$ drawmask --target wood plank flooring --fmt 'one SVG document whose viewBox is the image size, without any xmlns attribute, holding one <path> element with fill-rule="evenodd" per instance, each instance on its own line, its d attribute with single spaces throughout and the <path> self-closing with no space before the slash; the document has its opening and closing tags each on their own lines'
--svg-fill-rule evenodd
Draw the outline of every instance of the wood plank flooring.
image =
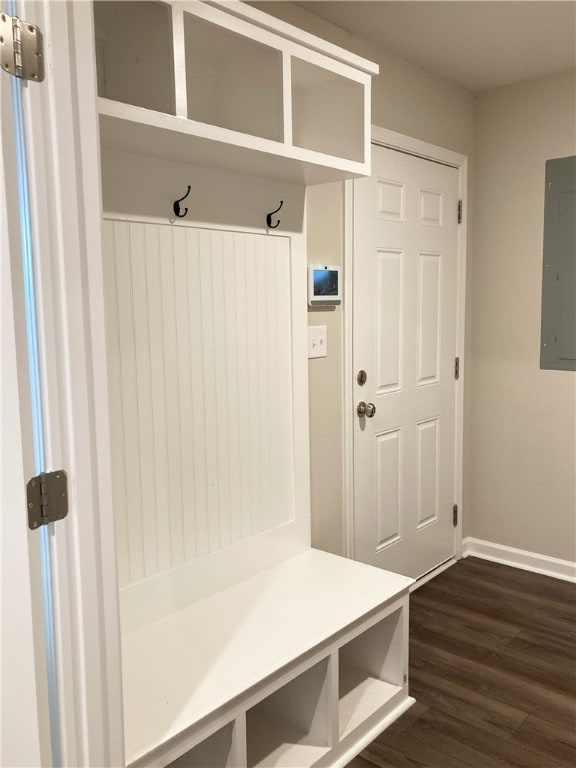
<svg viewBox="0 0 576 768">
<path fill-rule="evenodd" d="M 418 702 L 350 764 L 349 768 L 494 768 L 576 768 L 576 585 L 475 558 L 463 559 L 413 593 L 410 599 L 410 692 Z"/>
</svg>

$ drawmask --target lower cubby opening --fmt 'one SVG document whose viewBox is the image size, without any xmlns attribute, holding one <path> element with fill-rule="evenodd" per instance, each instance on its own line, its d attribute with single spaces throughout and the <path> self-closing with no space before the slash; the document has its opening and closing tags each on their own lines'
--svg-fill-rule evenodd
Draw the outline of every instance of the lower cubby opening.
<svg viewBox="0 0 576 768">
<path fill-rule="evenodd" d="M 401 694 L 405 681 L 405 665 L 403 647 L 405 640 L 402 629 L 403 609 L 400 608 L 339 649 L 339 732 L 340 740 L 344 738 L 369 717 L 390 703 Z"/>
<path fill-rule="evenodd" d="M 249 710 L 246 715 L 246 735 L 248 768 L 259 766 L 283 766 L 288 767 L 312 765 L 329 750 L 331 743 L 328 665 L 329 659 L 325 659 L 291 681 Z"/>
<path fill-rule="evenodd" d="M 235 723 L 229 723 L 176 760 L 169 764 L 168 768 L 235 768 L 237 761 L 234 750 L 234 733 Z"/>
</svg>

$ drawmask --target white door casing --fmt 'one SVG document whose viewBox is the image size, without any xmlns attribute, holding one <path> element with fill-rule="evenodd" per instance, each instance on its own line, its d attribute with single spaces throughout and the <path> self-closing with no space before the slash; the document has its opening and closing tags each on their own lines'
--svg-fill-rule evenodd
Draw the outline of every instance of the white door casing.
<svg viewBox="0 0 576 768">
<path fill-rule="evenodd" d="M 101 284 L 98 132 L 94 62 L 86 53 L 93 47 L 92 16 L 90 3 L 17 2 L 15 12 L 20 18 L 37 25 L 43 33 L 46 80 L 41 83 L 28 83 L 22 90 L 27 151 L 38 334 L 46 471 L 63 468 L 68 472 L 69 517 L 55 524 L 50 538 L 62 764 L 124 766 L 120 680 L 120 654 L 117 593 L 109 474 L 108 440 L 101 429 L 96 433 L 94 421 L 107 419 L 107 399 L 102 372 L 106 370 L 101 306 L 87 299 L 87 283 Z M 28 759 L 27 765 L 46 764 L 44 682 L 45 674 L 39 673 L 37 681 L 41 760 Z M 15 337 L 18 361 L 26 352 L 21 336 Z M 19 698 L 22 686 L 5 688 L 7 698 Z M 37 546 L 38 532 L 27 534 L 31 550 Z M 2 408 L 6 410 L 10 392 L 1 388 Z M 12 478 L 21 488 L 21 497 L 26 493 L 17 476 Z M 28 747 L 38 749 L 38 739 L 34 737 Z M 14 303 L 17 298 L 17 286 L 12 285 Z M 33 592 L 33 615 L 38 611 Z M 13 464 L 19 463 L 15 445 Z M 25 481 L 33 472 L 26 466 Z M 23 650 L 30 638 L 22 636 Z M 17 429 L 16 415 L 9 426 Z M 0 73 L 9 85 L 9 75 Z M 37 717 L 31 709 L 29 719 Z"/>
<path fill-rule="evenodd" d="M 348 212 L 354 219 L 353 233 L 348 240 L 348 256 L 353 249 L 353 281 L 348 257 L 348 302 L 353 297 L 354 309 L 348 308 L 348 351 L 353 337 L 353 356 L 348 355 L 347 418 L 349 441 L 354 444 L 353 492 L 349 491 L 349 544 L 349 553 L 358 559 L 417 578 L 457 554 L 452 517 L 453 504 L 460 502 L 461 450 L 461 393 L 454 379 L 454 359 L 463 344 L 463 250 L 457 220 L 457 206 L 465 176 L 465 158 L 439 149 L 440 160 L 463 166 L 463 171 L 379 146 L 373 149 L 373 178 L 353 181 L 353 209 L 349 200 Z M 410 151 L 432 158 L 435 148 L 383 131 L 392 146 L 411 143 Z M 359 400 L 376 404 L 374 418 L 358 418 L 354 411 Z M 355 382 L 359 369 L 366 370 L 368 377 L 364 387 Z"/>
</svg>

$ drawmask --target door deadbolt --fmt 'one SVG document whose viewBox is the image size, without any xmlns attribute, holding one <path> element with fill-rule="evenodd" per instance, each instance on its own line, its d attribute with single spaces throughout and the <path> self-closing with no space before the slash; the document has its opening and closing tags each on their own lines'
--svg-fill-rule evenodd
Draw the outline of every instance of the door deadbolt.
<svg viewBox="0 0 576 768">
<path fill-rule="evenodd" d="M 364 416 L 368 418 L 373 418 L 376 412 L 376 406 L 372 403 L 367 403 L 362 401 L 357 404 L 356 411 L 359 416 Z"/>
<path fill-rule="evenodd" d="M 363 386 L 366 383 L 367 379 L 367 374 L 365 370 L 360 370 L 357 375 L 357 382 L 359 386 Z"/>
</svg>

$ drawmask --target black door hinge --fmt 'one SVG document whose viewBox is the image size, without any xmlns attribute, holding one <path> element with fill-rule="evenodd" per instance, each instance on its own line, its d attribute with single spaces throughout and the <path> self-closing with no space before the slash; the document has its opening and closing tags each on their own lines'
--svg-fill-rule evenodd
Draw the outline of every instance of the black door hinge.
<svg viewBox="0 0 576 768">
<path fill-rule="evenodd" d="M 9 74 L 22 79 L 40 82 L 44 80 L 43 36 L 40 30 L 36 25 L 23 21 L 16 16 L 11 16 L 2 11 L 0 15 L 0 67 Z"/>
<path fill-rule="evenodd" d="M 458 505 L 454 503 L 453 508 L 453 525 L 455 528 L 458 524 Z"/>
<path fill-rule="evenodd" d="M 463 204 L 462 200 L 458 200 L 458 224 L 462 224 L 463 214 Z"/>
<path fill-rule="evenodd" d="M 28 526 L 32 530 L 36 530 L 41 526 L 66 518 L 68 511 L 67 476 L 64 469 L 52 472 L 42 473 L 30 479 L 27 485 Z"/>
<path fill-rule="evenodd" d="M 458 380 L 460 375 L 460 361 L 459 357 L 455 357 L 454 375 L 456 380 Z"/>
</svg>

